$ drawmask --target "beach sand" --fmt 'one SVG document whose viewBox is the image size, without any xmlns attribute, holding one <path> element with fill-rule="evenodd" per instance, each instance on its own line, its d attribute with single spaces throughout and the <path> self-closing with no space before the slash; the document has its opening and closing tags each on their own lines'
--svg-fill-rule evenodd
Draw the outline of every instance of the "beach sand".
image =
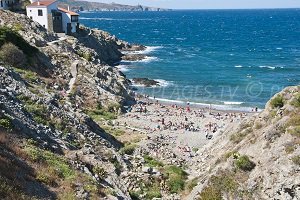
<svg viewBox="0 0 300 200">
<path fill-rule="evenodd" d="M 144 139 L 138 143 L 143 152 L 171 164 L 183 164 L 191 157 L 195 156 L 198 149 L 216 138 L 219 134 L 240 124 L 242 120 L 254 114 L 255 113 L 246 113 L 240 112 L 211 110 L 203 108 L 191 107 L 188 103 L 184 106 L 177 106 L 174 104 L 165 104 L 146 98 L 138 99 L 139 104 L 134 105 L 130 111 L 117 119 L 116 123 L 131 132 L 145 135 Z"/>
</svg>

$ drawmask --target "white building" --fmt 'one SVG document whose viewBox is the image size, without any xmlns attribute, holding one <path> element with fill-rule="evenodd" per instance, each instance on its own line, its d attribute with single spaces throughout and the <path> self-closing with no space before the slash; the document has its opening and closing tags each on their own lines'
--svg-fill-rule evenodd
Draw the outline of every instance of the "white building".
<svg viewBox="0 0 300 200">
<path fill-rule="evenodd" d="M 37 22 L 46 28 L 48 31 L 53 32 L 71 34 L 77 32 L 79 26 L 78 20 L 79 16 L 80 15 L 76 13 L 62 8 L 58 8 L 58 4 L 59 3 L 54 0 L 44 0 L 42 1 L 36 1 L 26 7 L 27 15 L 28 17 Z"/>
<path fill-rule="evenodd" d="M 65 30 L 65 33 L 72 32 L 70 33 L 75 33 L 78 28 L 79 24 L 78 22 L 79 20 L 79 14 L 74 12 L 70 11 L 68 7 L 68 10 L 62 8 L 58 8 L 58 9 L 62 14 L 62 22 L 63 30 Z"/>
<path fill-rule="evenodd" d="M 0 9 L 5 9 L 5 10 L 10 8 L 12 6 L 14 6 L 12 5 L 16 2 L 13 0 L 0 0 Z"/>
</svg>

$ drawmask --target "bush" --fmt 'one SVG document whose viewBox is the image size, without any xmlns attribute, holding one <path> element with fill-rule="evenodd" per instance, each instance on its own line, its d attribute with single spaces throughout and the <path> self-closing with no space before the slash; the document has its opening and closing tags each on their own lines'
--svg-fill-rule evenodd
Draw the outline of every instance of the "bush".
<svg viewBox="0 0 300 200">
<path fill-rule="evenodd" d="M 124 154 L 131 155 L 134 153 L 135 149 L 135 148 L 138 146 L 134 144 L 130 144 L 128 145 L 127 145 L 123 147 L 120 149 L 120 153 L 124 155 Z"/>
<path fill-rule="evenodd" d="M 163 163 L 159 161 L 156 160 L 148 155 L 146 155 L 143 157 L 146 163 L 149 167 L 162 167 L 163 165 Z"/>
<path fill-rule="evenodd" d="M 12 128 L 12 126 L 11 119 L 5 116 L 1 117 L 0 118 L 0 127 L 4 128 L 5 129 L 10 131 Z"/>
<path fill-rule="evenodd" d="M 93 169 L 93 173 L 98 175 L 99 179 L 103 180 L 104 179 L 107 177 L 107 173 L 104 168 L 103 168 L 99 166 L 95 166 Z"/>
<path fill-rule="evenodd" d="M 179 167 L 175 166 L 169 166 L 165 168 L 165 174 L 168 178 L 166 183 L 169 188 L 171 193 L 177 193 L 183 190 L 185 186 L 185 181 L 187 178 L 187 173 Z"/>
<path fill-rule="evenodd" d="M 0 28 L 0 46 L 1 48 L 4 44 L 9 42 L 15 45 L 16 46 L 26 54 L 26 55 L 31 56 L 37 53 L 38 51 L 38 49 L 32 46 L 25 40 L 15 31 L 8 27 L 3 26 L 1 27 Z"/>
<path fill-rule="evenodd" d="M 297 94 L 292 102 L 292 105 L 299 108 L 300 106 L 300 94 Z"/>
<path fill-rule="evenodd" d="M 38 104 L 27 104 L 25 107 L 27 111 L 28 112 L 33 114 L 33 119 L 38 123 L 46 125 L 49 125 L 49 118 L 46 106 Z"/>
<path fill-rule="evenodd" d="M 0 49 L 0 57 L 1 61 L 10 66 L 15 67 L 22 67 L 26 62 L 26 57 L 22 51 L 17 47 L 14 44 L 10 43 L 5 43 Z"/>
<path fill-rule="evenodd" d="M 241 156 L 235 161 L 235 165 L 238 166 L 236 167 L 244 171 L 251 171 L 256 166 L 255 163 L 254 163 L 250 160 L 248 156 L 244 155 L 242 156 Z"/>
<path fill-rule="evenodd" d="M 212 176 L 209 181 L 208 186 L 204 188 L 200 194 L 200 199 L 203 200 L 221 200 L 223 199 L 222 196 L 223 193 L 227 194 L 230 196 L 232 196 L 232 194 L 235 194 L 237 189 L 239 186 L 237 182 L 235 180 L 234 174 L 233 174 L 230 172 L 226 171 L 216 176 Z"/>
<path fill-rule="evenodd" d="M 37 147 L 31 145 L 27 145 L 25 149 L 25 151 L 31 160 L 35 162 L 47 164 L 54 172 L 55 170 L 55 175 L 57 178 L 68 179 L 74 178 L 75 174 L 75 172 L 70 166 L 64 158 L 49 151 L 43 150 Z M 47 180 L 45 179 L 45 175 L 41 175 L 40 178 L 44 180 Z"/>
<path fill-rule="evenodd" d="M 248 134 L 244 131 L 242 132 L 233 134 L 230 136 L 230 140 L 235 143 L 237 144 L 241 142 L 247 135 Z"/>
<path fill-rule="evenodd" d="M 299 166 L 300 166 L 300 156 L 294 156 L 292 159 L 293 163 Z"/>
<path fill-rule="evenodd" d="M 284 101 L 282 96 L 280 95 L 278 95 L 272 99 L 270 103 L 271 107 L 274 108 L 282 108 L 284 105 Z"/>
<path fill-rule="evenodd" d="M 155 185 L 149 188 L 147 188 L 146 197 L 145 195 L 146 199 L 152 200 L 154 198 L 160 198 L 162 197 L 159 186 L 157 185 Z"/>
</svg>

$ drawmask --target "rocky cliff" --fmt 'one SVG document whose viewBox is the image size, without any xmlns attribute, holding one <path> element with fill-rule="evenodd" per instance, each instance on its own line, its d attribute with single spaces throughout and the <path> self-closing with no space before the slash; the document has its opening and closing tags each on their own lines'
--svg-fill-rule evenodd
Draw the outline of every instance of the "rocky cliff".
<svg viewBox="0 0 300 200">
<path fill-rule="evenodd" d="M 240 126 L 225 132 L 215 141 L 199 150 L 200 156 L 194 160 L 195 162 L 193 169 L 194 174 L 198 177 L 199 182 L 188 198 L 209 199 L 291 199 L 299 199 L 300 195 L 300 181 L 299 177 L 300 169 L 300 134 L 299 130 L 300 120 L 300 86 L 289 87 L 277 94 L 268 102 L 264 111 L 250 118 L 243 121 Z"/>
<path fill-rule="evenodd" d="M 110 65 L 121 60 L 122 53 L 118 50 L 132 48 L 130 44 L 119 40 L 105 32 L 82 27 L 77 35 L 60 37 L 49 33 L 42 27 L 25 16 L 2 10 L 0 12 L 1 36 L 4 43 L 10 42 L 22 50 L 26 57 L 27 62 L 21 66 L 15 67 L 3 62 L 0 67 L 0 129 L 1 141 L 0 161 L 1 165 L 0 176 L 1 182 L 0 186 L 1 196 L 5 199 L 26 199 L 34 196 L 39 199 L 70 199 L 77 198 L 81 199 L 89 197 L 97 198 L 106 196 L 113 192 L 117 196 L 127 199 L 129 198 L 128 190 L 123 185 L 122 180 L 117 178 L 120 168 L 126 168 L 125 162 L 117 151 L 123 145 L 112 136 L 104 131 L 92 118 L 96 115 L 100 118 L 107 118 L 111 119 L 121 112 L 124 105 L 129 105 L 135 101 L 128 87 L 128 81 L 123 74 Z M 16 168 L 10 175 L 5 172 L 10 168 Z M 19 173 L 17 169 L 21 170 L 17 179 L 15 173 Z M 14 141 L 12 147 L 7 141 Z M 44 183 L 50 187 L 45 188 Z"/>
</svg>

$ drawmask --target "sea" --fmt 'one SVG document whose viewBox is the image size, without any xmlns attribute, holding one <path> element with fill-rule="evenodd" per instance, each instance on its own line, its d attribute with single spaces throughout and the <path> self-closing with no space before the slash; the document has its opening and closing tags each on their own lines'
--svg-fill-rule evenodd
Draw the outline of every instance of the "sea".
<svg viewBox="0 0 300 200">
<path fill-rule="evenodd" d="M 123 61 L 116 66 L 130 79 L 138 77 L 157 80 L 161 86 L 147 88 L 137 85 L 133 85 L 137 93 L 145 94 L 163 101 L 180 104 L 188 102 L 195 105 L 212 106 L 219 109 L 225 109 L 249 110 L 255 107 L 263 109 L 266 103 L 272 96 L 286 87 L 300 84 L 300 9 L 273 9 L 263 10 L 181 10 L 161 12 L 90 12 L 80 13 L 80 23 L 90 27 L 107 31 L 121 39 L 134 44 L 141 44 L 148 47 L 145 51 L 133 53 L 143 53 L 148 56 L 141 61 L 131 62 Z"/>
</svg>

